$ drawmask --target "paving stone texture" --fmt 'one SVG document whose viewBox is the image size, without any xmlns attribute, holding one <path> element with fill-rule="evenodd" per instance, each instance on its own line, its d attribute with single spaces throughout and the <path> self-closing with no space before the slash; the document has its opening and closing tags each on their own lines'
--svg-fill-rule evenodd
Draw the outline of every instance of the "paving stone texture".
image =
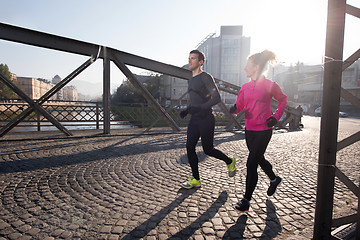
<svg viewBox="0 0 360 240">
<path fill-rule="evenodd" d="M 203 183 L 200 189 L 183 190 L 180 186 L 190 174 L 190 168 L 187 163 L 185 146 L 186 138 L 184 130 L 180 133 L 147 134 L 139 136 L 113 131 L 111 135 L 92 137 L 89 131 L 84 131 L 73 137 L 48 137 L 42 133 L 35 133 L 32 138 L 20 142 L 16 138 L 0 141 L 0 239 L 192 239 L 196 240 L 227 239 L 311 239 L 314 221 L 316 192 L 319 131 L 305 128 L 301 131 L 289 132 L 283 130 L 275 132 L 266 152 L 266 158 L 271 161 L 276 173 L 285 179 L 274 197 L 269 197 L 265 194 L 270 181 L 259 168 L 259 180 L 251 202 L 250 211 L 244 214 L 235 211 L 231 206 L 243 197 L 246 172 L 246 160 L 248 152 L 242 131 L 231 132 L 217 131 L 215 135 L 215 146 L 225 153 L 236 158 L 238 171 L 234 178 L 228 178 L 225 162 L 203 155 L 200 143 L 197 148 L 200 158 L 200 172 Z M 360 143 L 356 143 L 337 153 L 337 166 L 353 181 L 359 186 L 360 167 L 359 156 Z M 334 205 L 334 217 L 346 216 L 355 213 L 358 205 L 356 196 L 336 178 Z M 338 139 L 350 136 L 348 132 L 341 132 Z M 140 131 L 133 129 L 126 133 L 134 133 Z"/>
</svg>

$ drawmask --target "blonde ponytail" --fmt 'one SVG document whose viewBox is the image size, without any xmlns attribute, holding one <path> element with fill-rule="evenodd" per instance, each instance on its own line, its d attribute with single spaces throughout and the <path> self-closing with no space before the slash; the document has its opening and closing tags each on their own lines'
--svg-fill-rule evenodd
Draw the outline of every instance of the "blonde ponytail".
<svg viewBox="0 0 360 240">
<path fill-rule="evenodd" d="M 272 53 L 274 52 L 267 50 L 265 50 L 261 52 L 261 54 L 266 62 L 270 62 L 268 63 L 273 64 L 276 62 L 276 57 L 275 53 Z"/>
<path fill-rule="evenodd" d="M 252 61 L 254 65 L 259 65 L 259 76 L 264 74 L 268 69 L 268 63 L 272 64 L 276 63 L 276 56 L 274 52 L 267 50 L 265 50 L 259 53 L 256 53 L 250 56 L 248 59 Z"/>
</svg>

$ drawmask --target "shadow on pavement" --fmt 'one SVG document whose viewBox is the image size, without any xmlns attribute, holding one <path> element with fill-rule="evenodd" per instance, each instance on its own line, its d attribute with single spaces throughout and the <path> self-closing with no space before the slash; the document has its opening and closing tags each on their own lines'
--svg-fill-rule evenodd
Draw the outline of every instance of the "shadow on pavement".
<svg viewBox="0 0 360 240">
<path fill-rule="evenodd" d="M 169 142 L 168 136 L 161 138 L 136 141 L 131 141 L 142 136 L 130 136 L 118 141 L 114 141 L 112 137 L 106 138 L 86 138 L 86 141 L 75 141 L 71 138 L 58 140 L 53 145 L 53 140 L 48 140 L 52 143 L 48 145 L 48 141 L 42 142 L 29 142 L 17 150 L 13 150 L 7 151 L 6 149 L 0 153 L 0 156 L 15 155 L 25 155 L 38 156 L 33 158 L 21 159 L 11 159 L 7 161 L 0 162 L 0 173 L 12 173 L 39 170 L 49 168 L 59 167 L 96 161 L 107 159 L 109 157 L 118 157 L 126 155 L 141 154 L 153 152 L 164 151 L 185 148 L 186 143 L 181 135 L 174 135 Z M 243 134 L 235 134 L 230 137 L 223 137 L 215 138 L 215 145 L 225 142 L 236 141 L 243 138 Z M 46 156 L 40 156 L 43 151 L 48 152 L 62 152 L 62 155 Z M 90 151 L 83 151 L 77 152 L 78 148 L 82 149 L 88 146 L 97 146 L 98 145 L 105 145 L 104 147 L 98 148 L 94 148 L 90 147 Z M 200 161 L 205 160 L 205 154 L 199 151 L 199 157 Z M 187 157 L 184 155 L 179 161 L 179 163 L 187 163 Z M 74 147 L 74 152 L 68 150 Z M 19 142 L 18 145 L 23 145 L 23 142 Z"/>
<path fill-rule="evenodd" d="M 214 217 L 222 205 L 227 201 L 228 195 L 226 191 L 223 191 L 212 205 L 200 216 L 193 222 L 188 226 L 172 236 L 168 239 L 189 239 L 195 232 L 198 229 L 206 222 L 207 222 Z"/>
<path fill-rule="evenodd" d="M 222 239 L 226 240 L 237 239 L 243 239 L 245 229 L 246 225 L 246 222 L 248 218 L 246 214 L 244 214 L 240 216 L 237 221 L 236 224 L 229 228 L 225 233 Z"/>
<path fill-rule="evenodd" d="M 277 216 L 275 207 L 271 200 L 266 200 L 266 206 L 267 206 L 266 210 L 267 214 L 266 221 L 266 225 L 264 230 L 260 238 L 261 239 L 272 239 L 278 235 L 282 230 L 281 224 Z M 246 222 L 248 217 L 246 214 L 242 214 L 238 219 L 235 225 L 234 225 L 230 228 L 225 233 L 222 239 L 224 240 L 239 239 L 243 239 L 244 237 L 244 233 L 246 226 Z"/>
<path fill-rule="evenodd" d="M 151 230 L 155 229 L 158 224 L 171 212 L 182 203 L 185 199 L 198 190 L 198 188 L 189 189 L 185 189 L 181 188 L 180 190 L 179 188 L 178 194 L 181 194 L 168 205 L 163 208 L 158 212 L 147 220 L 135 228 L 125 236 L 122 238 L 123 240 L 128 239 L 140 239 L 147 235 Z"/>
<path fill-rule="evenodd" d="M 281 224 L 276 213 L 276 209 L 274 205 L 271 200 L 267 199 L 266 202 L 267 209 L 266 226 L 263 233 L 260 238 L 269 238 L 271 239 L 277 236 L 282 230 Z"/>
<path fill-rule="evenodd" d="M 58 142 L 51 146 L 45 146 L 41 143 L 35 142 L 34 145 L 22 147 L 19 151 L 2 153 L 0 155 L 5 155 L 28 154 L 34 156 L 38 155 L 38 157 L 23 159 L 11 159 L 8 161 L 0 162 L 0 173 L 10 173 L 30 171 L 79 164 L 87 162 L 100 161 L 112 157 L 119 157 L 129 155 L 138 154 L 161 151 L 172 150 L 180 148 L 184 148 L 185 144 L 180 141 L 167 142 L 162 139 L 152 139 L 139 142 L 132 142 L 130 141 L 137 138 L 133 136 L 128 138 L 112 143 L 113 139 L 98 139 L 92 138 L 79 142 L 74 142 L 73 139 L 66 139 Z M 104 147 L 98 148 L 94 148 L 88 151 L 84 151 L 76 152 L 77 148 L 86 148 L 87 145 L 92 146 L 96 146 L 103 143 L 108 140 L 110 144 Z M 62 151 L 64 154 L 52 156 L 42 156 L 39 154 L 43 151 L 51 152 L 53 151 L 57 152 Z M 68 150 L 73 147 L 75 152 Z M 123 146 L 122 144 L 129 142 Z M 62 150 L 66 148 L 66 152 Z"/>
</svg>

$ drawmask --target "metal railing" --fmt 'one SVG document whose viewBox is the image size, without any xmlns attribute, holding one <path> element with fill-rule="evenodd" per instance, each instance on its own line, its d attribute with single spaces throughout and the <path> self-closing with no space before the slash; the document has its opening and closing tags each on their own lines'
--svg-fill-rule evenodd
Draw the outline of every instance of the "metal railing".
<svg viewBox="0 0 360 240">
<path fill-rule="evenodd" d="M 79 127 L 84 130 L 87 127 L 98 129 L 102 126 L 104 121 L 103 114 L 103 102 L 81 101 L 66 101 L 50 100 L 42 104 L 43 109 L 51 116 L 58 121 L 64 126 Z M 154 109 L 147 104 L 143 103 L 113 103 L 111 107 L 110 115 L 111 125 L 114 129 L 118 125 L 122 126 L 127 125 L 133 127 L 147 128 L 156 127 L 162 127 L 167 126 L 166 122 L 160 118 Z M 19 99 L 10 99 L 8 100 L 0 100 L 0 128 L 4 127 L 10 122 L 15 119 L 30 107 L 29 104 Z M 17 128 L 27 128 L 31 127 L 36 128 L 38 132 L 43 128 L 53 126 L 45 117 L 35 111 L 23 119 L 21 123 L 17 124 Z M 182 127 L 187 126 L 189 119 L 181 119 L 178 113 L 184 109 L 170 107 L 165 110 L 174 120 L 178 126 Z M 217 126 L 225 126 L 229 124 L 229 120 L 220 112 L 214 112 Z"/>
<path fill-rule="evenodd" d="M 103 123 L 103 106 L 102 102 L 78 101 L 66 101 L 50 100 L 42 104 L 43 109 L 64 126 L 93 126 L 98 130 Z M 0 127 L 2 128 L 22 114 L 30 108 L 30 105 L 20 99 L 11 99 L 7 100 L 0 100 Z M 43 115 L 35 111 L 23 118 L 22 123 L 17 124 L 18 128 L 37 126 L 37 131 L 41 131 L 41 127 L 48 127 L 53 126 Z M 112 122 L 115 118 L 114 115 L 111 112 L 110 118 Z M 118 123 L 113 123 L 111 124 L 115 125 Z M 124 125 L 127 123 L 120 123 Z"/>
</svg>

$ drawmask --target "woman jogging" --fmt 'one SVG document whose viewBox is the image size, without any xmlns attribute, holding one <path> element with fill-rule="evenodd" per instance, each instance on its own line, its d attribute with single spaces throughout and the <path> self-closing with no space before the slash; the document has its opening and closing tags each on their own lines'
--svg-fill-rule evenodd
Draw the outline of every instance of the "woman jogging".
<svg viewBox="0 0 360 240">
<path fill-rule="evenodd" d="M 258 178 L 257 168 L 258 164 L 270 179 L 270 185 L 267 191 L 267 195 L 271 196 L 275 193 L 276 189 L 283 180 L 273 172 L 271 163 L 264 158 L 264 154 L 272 135 L 272 129 L 277 123 L 283 114 L 287 103 L 287 97 L 282 91 L 277 83 L 268 79 L 264 76 L 264 72 L 266 72 L 269 62 L 272 63 L 276 58 L 275 54 L 267 50 L 250 56 L 244 69 L 248 78 L 252 79 L 243 85 L 240 90 L 235 105 L 230 108 L 230 112 L 236 114 L 244 110 L 245 112 L 245 138 L 249 153 L 247 161 L 247 165 L 246 186 L 244 198 L 234 206 L 237 211 L 244 212 L 249 210 L 251 198 L 257 184 Z M 278 103 L 278 107 L 274 113 L 271 112 L 271 102 L 273 97 Z"/>
</svg>

